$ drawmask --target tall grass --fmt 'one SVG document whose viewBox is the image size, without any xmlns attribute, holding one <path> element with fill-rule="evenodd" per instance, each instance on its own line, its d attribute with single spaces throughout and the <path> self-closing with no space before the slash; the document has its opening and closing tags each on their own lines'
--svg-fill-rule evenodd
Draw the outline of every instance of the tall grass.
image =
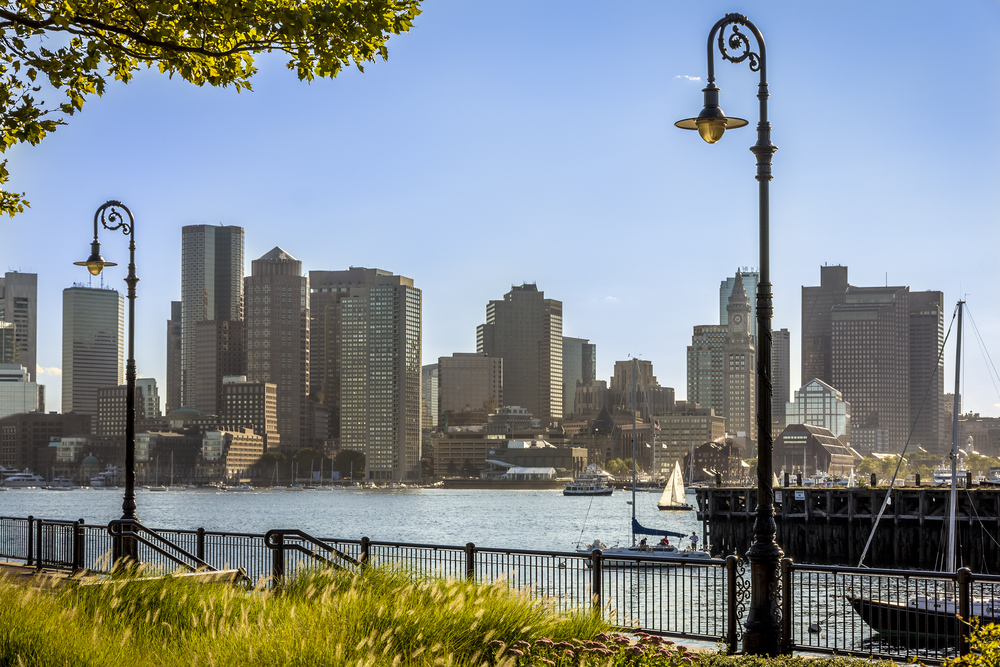
<svg viewBox="0 0 1000 667">
<path fill-rule="evenodd" d="M 348 665 L 352 667 L 430 665 L 476 666 L 497 661 L 496 641 L 505 646 L 547 638 L 558 641 L 592 637 L 609 629 L 594 613 L 557 614 L 551 606 L 525 592 L 510 591 L 503 582 L 485 585 L 465 581 L 421 578 L 393 568 L 369 568 L 362 574 L 330 570 L 310 570 L 299 575 L 283 589 L 271 589 L 263 583 L 251 592 L 224 585 L 195 584 L 168 577 L 138 583 L 121 578 L 99 586 L 70 587 L 64 590 L 24 588 L 0 581 L 0 665 L 268 665 Z"/>
</svg>

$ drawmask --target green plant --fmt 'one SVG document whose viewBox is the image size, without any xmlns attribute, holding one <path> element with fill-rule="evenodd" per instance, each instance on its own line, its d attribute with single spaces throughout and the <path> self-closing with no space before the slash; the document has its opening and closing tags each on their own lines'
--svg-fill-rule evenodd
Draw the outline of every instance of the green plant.
<svg viewBox="0 0 1000 667">
<path fill-rule="evenodd" d="M 975 625 L 971 634 L 969 644 L 970 652 L 965 656 L 950 658 L 944 662 L 944 667 L 994 667 L 1000 664 L 1000 625 L 994 624 L 988 624 L 983 626 Z"/>
</svg>

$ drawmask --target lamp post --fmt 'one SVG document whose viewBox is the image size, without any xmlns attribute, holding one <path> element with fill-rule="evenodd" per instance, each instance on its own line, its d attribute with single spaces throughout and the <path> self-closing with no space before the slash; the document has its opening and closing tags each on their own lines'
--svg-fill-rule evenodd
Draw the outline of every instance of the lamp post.
<svg viewBox="0 0 1000 667">
<path fill-rule="evenodd" d="M 122 507 L 123 511 L 122 520 L 128 522 L 137 522 L 135 491 L 135 405 L 136 371 L 134 348 L 136 283 L 140 280 L 136 277 L 135 262 L 134 218 L 129 208 L 117 201 L 111 200 L 100 206 L 94 214 L 94 239 L 91 245 L 91 254 L 86 261 L 73 263 L 79 266 L 85 266 L 92 275 L 99 275 L 105 266 L 117 266 L 115 262 L 107 262 L 100 256 L 100 244 L 98 240 L 98 222 L 109 231 L 122 230 L 129 238 L 130 263 L 125 281 L 128 287 L 127 296 L 129 303 L 128 336 L 128 356 L 126 368 L 126 463 L 126 488 Z M 128 538 L 132 531 L 126 525 L 122 531 L 123 537 L 120 553 L 116 553 L 115 557 L 126 556 L 137 559 L 137 541 Z M 123 217 L 122 212 L 127 215 L 128 221 Z"/>
<path fill-rule="evenodd" d="M 744 651 L 750 654 L 777 655 L 779 648 L 780 627 L 779 588 L 779 563 L 783 554 L 775 541 L 773 470 L 772 460 L 773 438 L 771 431 L 772 385 L 771 359 L 772 349 L 772 299 L 769 275 L 769 187 L 772 155 L 778 148 L 771 143 L 767 111 L 768 87 L 766 77 L 766 58 L 764 41 L 757 27 L 742 14 L 728 14 L 713 26 L 707 41 L 708 70 L 707 87 L 703 89 L 705 105 L 698 117 L 679 121 L 674 125 L 683 129 L 697 130 L 706 143 L 716 143 L 726 130 L 745 126 L 749 122 L 738 118 L 726 117 L 719 106 L 719 90 L 714 83 L 713 40 L 718 32 L 717 45 L 723 59 L 735 63 L 747 60 L 751 71 L 760 73 L 758 92 L 760 118 L 757 128 L 757 143 L 750 149 L 757 158 L 757 179 L 759 183 L 759 229 L 760 279 L 756 295 L 758 336 L 756 374 L 756 417 L 758 434 L 757 507 L 753 530 L 754 541 L 747 554 L 751 567 L 751 600 L 744 635 Z M 751 51 L 750 38 L 739 30 L 740 25 L 748 28 L 757 43 L 759 53 Z M 725 39 L 726 28 L 732 26 L 732 33 Z"/>
</svg>

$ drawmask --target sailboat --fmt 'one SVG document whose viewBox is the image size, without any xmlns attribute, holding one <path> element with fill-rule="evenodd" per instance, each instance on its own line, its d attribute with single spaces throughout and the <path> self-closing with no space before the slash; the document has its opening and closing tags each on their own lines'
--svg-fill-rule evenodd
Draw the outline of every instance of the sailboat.
<svg viewBox="0 0 1000 667">
<path fill-rule="evenodd" d="M 169 489 L 173 491 L 182 491 L 186 490 L 186 487 L 181 485 L 175 485 L 174 480 L 174 453 L 172 450 L 170 460 L 170 482 Z"/>
<path fill-rule="evenodd" d="M 953 590 L 947 595 L 916 595 L 905 601 L 877 600 L 858 595 L 845 596 L 852 608 L 881 638 L 910 645 L 953 646 L 958 643 L 960 630 L 965 623 L 978 621 L 982 625 L 1000 622 L 1000 597 L 972 599 L 970 605 L 972 619 L 961 619 L 959 601 Z M 956 572 L 957 516 L 958 421 L 959 417 L 963 301 L 959 301 L 956 352 L 955 380 L 949 505 L 944 572 Z"/>
<path fill-rule="evenodd" d="M 159 485 L 158 478 L 158 455 L 155 459 L 155 467 L 154 486 L 147 487 L 150 492 L 167 492 L 167 487 Z"/>
<path fill-rule="evenodd" d="M 679 558 L 698 560 L 711 558 L 707 551 L 700 549 L 689 549 L 681 550 L 678 546 L 670 545 L 666 538 L 670 536 L 684 538 L 686 534 L 668 530 L 648 528 L 641 525 L 636 518 L 636 492 L 637 480 L 636 457 L 636 421 L 635 400 L 637 376 L 637 359 L 633 358 L 632 412 L 633 416 L 632 443 L 632 499 L 630 503 L 632 510 L 631 528 L 632 546 L 607 546 L 598 538 L 590 544 L 576 550 L 580 553 L 589 553 L 600 548 L 604 557 L 604 565 L 612 567 L 623 567 L 636 566 L 645 567 L 669 564 Z M 636 535 L 660 536 L 664 538 L 659 544 L 648 546 L 645 537 L 637 544 Z M 615 561 L 614 556 L 638 556 L 642 558 L 642 562 L 627 560 Z"/>
<path fill-rule="evenodd" d="M 694 508 L 690 504 L 686 503 L 684 487 L 679 462 L 675 462 L 675 466 L 665 486 L 662 494 L 657 504 L 658 510 L 690 510 Z"/>
</svg>

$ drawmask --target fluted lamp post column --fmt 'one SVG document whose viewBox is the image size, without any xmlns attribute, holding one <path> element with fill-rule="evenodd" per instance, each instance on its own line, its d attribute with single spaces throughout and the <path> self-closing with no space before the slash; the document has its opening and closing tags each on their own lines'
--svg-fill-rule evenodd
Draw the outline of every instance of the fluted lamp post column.
<svg viewBox="0 0 1000 667">
<path fill-rule="evenodd" d="M 94 239 L 91 245 L 91 254 L 86 261 L 73 263 L 79 266 L 85 266 L 92 275 L 99 275 L 105 266 L 117 266 L 114 262 L 105 261 L 100 254 L 100 244 L 98 240 L 98 223 L 109 231 L 121 230 L 129 239 L 130 262 L 125 280 L 128 288 L 127 295 L 129 304 L 127 341 L 128 355 L 126 370 L 126 426 L 125 435 L 126 457 L 125 464 L 126 486 L 122 509 L 122 521 L 137 522 L 135 487 L 135 413 L 136 366 L 134 349 L 136 284 L 139 280 L 136 275 L 135 259 L 134 218 L 130 210 L 119 201 L 111 200 L 100 206 L 94 214 Z M 116 558 L 127 556 L 137 561 L 137 541 L 128 538 L 131 532 L 126 523 L 122 531 L 124 538 L 121 542 L 120 553 L 115 554 Z"/>
<path fill-rule="evenodd" d="M 772 155 L 778 149 L 771 142 L 767 111 L 768 87 L 766 77 L 766 58 L 764 41 L 757 27 L 742 14 L 728 14 L 713 26 L 707 42 L 708 70 L 707 87 L 703 89 L 705 104 L 698 117 L 679 121 L 674 125 L 683 129 L 697 130 L 706 143 L 715 143 L 721 139 L 726 130 L 746 126 L 749 121 L 725 116 L 719 105 L 719 91 L 714 82 L 713 42 L 718 34 L 717 45 L 723 59 L 735 63 L 748 61 L 751 71 L 760 73 L 758 92 L 760 118 L 757 128 L 757 143 L 750 149 L 757 158 L 757 179 L 759 183 L 759 230 L 760 278 L 756 297 L 757 313 L 756 414 L 758 449 L 757 480 L 757 507 L 753 530 L 754 541 L 747 554 L 751 569 L 751 600 L 745 627 L 743 649 L 748 654 L 775 655 L 780 651 L 779 565 L 782 553 L 775 541 L 773 470 L 772 458 L 773 436 L 771 432 L 772 386 L 771 362 L 772 348 L 772 299 L 769 272 L 769 188 Z M 753 35 L 760 53 L 752 51 L 749 37 L 739 31 L 744 25 Z M 726 39 L 725 34 L 729 26 L 733 29 Z"/>
</svg>

